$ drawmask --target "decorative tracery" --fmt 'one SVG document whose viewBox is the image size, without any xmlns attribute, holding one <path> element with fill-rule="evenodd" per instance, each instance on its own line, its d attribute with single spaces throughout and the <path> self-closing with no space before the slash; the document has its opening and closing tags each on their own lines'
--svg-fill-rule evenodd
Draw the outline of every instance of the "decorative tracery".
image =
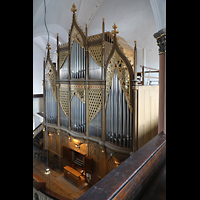
<svg viewBox="0 0 200 200">
<path fill-rule="evenodd" d="M 127 102 L 132 113 L 132 110 L 133 112 L 132 106 L 130 102 L 130 95 L 129 91 L 130 79 L 129 73 L 126 65 L 122 58 L 121 58 L 117 52 L 118 51 L 115 51 L 109 63 L 107 68 L 106 83 L 106 101 L 105 106 L 106 106 L 108 98 L 108 96 L 112 82 L 113 76 L 114 76 L 114 72 L 116 71 L 118 78 L 118 79 L 120 82 L 121 87 L 123 91 Z"/>
<path fill-rule="evenodd" d="M 48 59 L 46 66 L 46 78 L 49 80 L 51 89 L 55 100 L 55 102 L 57 102 L 56 91 L 56 74 L 54 69 L 53 68 L 52 62 L 51 64 L 49 60 Z"/>
</svg>

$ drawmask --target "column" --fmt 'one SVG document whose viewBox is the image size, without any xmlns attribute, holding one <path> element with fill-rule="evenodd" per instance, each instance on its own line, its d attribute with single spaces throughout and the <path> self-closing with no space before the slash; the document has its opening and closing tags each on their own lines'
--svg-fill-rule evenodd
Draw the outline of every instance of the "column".
<svg viewBox="0 0 200 200">
<path fill-rule="evenodd" d="M 104 143 L 106 140 L 106 133 L 105 135 L 106 129 L 106 118 L 105 101 L 105 85 L 106 73 L 105 62 L 104 64 L 105 60 L 105 39 L 104 32 L 105 28 L 104 19 L 103 17 L 102 26 L 102 62 L 101 75 L 102 75 L 101 79 L 104 80 L 102 88 L 102 106 L 101 119 L 102 117 L 101 122 L 102 130 L 101 135 L 101 139 Z"/>
<path fill-rule="evenodd" d="M 57 94 L 57 125 L 59 129 L 60 127 L 60 83 L 56 83 L 56 88 L 57 86 L 56 90 Z M 57 81 L 61 80 L 60 79 L 60 73 L 59 58 L 59 41 L 58 32 L 57 34 Z"/>
<path fill-rule="evenodd" d="M 138 115 L 137 111 L 138 105 L 137 99 L 138 99 L 137 95 L 138 95 L 137 72 L 137 50 L 136 41 L 134 41 L 135 45 L 134 50 L 134 80 L 132 81 L 133 83 L 132 90 L 133 88 L 133 119 L 132 117 L 133 121 L 132 125 L 133 135 L 133 142 L 132 146 L 133 148 L 133 152 L 136 152 L 138 149 Z"/>
<path fill-rule="evenodd" d="M 154 35 L 157 41 L 157 45 L 159 46 L 159 110 L 158 129 L 158 133 L 162 132 L 163 131 L 166 135 L 166 28 L 162 29 L 156 33 Z"/>
<path fill-rule="evenodd" d="M 86 136 L 89 137 L 89 87 L 88 83 L 89 77 L 89 58 L 88 49 L 87 34 L 87 23 L 85 26 L 86 39 L 85 52 L 86 71 L 86 73 L 85 80 L 86 78 L 85 93 L 85 98 L 86 112 L 85 110 L 86 118 Z"/>
</svg>

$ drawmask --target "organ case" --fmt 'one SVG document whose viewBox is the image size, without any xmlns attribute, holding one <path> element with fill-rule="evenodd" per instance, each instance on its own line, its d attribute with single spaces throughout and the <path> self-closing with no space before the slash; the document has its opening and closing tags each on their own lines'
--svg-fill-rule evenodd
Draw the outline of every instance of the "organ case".
<svg viewBox="0 0 200 200">
<path fill-rule="evenodd" d="M 73 15 L 71 27 L 69 31 L 69 39 L 68 43 L 59 45 L 59 37 L 57 34 L 57 68 L 51 60 L 50 51 L 50 45 L 48 44 L 47 58 L 44 65 L 45 73 L 45 108 L 46 124 L 52 124 L 66 132 L 69 136 L 71 135 L 75 138 L 80 138 L 85 141 L 98 141 L 101 146 L 100 148 L 102 152 L 105 152 L 103 148 L 109 149 L 109 152 L 124 152 L 127 154 L 134 152 L 138 149 L 138 140 L 140 140 L 140 134 L 144 139 L 143 135 L 148 134 L 143 132 L 140 111 L 142 109 L 138 109 L 137 95 L 139 91 L 137 84 L 136 77 L 134 77 L 136 59 L 135 57 L 137 49 L 136 44 L 133 52 L 129 51 L 129 55 L 132 55 L 131 59 L 126 57 L 125 52 L 117 37 L 117 26 L 114 24 L 112 32 L 105 32 L 105 23 L 103 18 L 102 27 L 102 33 L 90 36 L 87 35 L 87 24 L 85 27 L 85 33 L 80 27 L 77 22 L 75 9 L 73 9 Z M 89 173 L 93 170 L 94 165 L 89 163 L 94 162 L 89 158 L 90 154 L 89 149 L 86 156 L 84 156 L 86 162 L 84 166 Z M 63 147 L 63 156 L 68 158 L 72 162 L 73 160 L 70 148 Z M 154 126 L 154 133 L 151 132 L 151 136 L 139 143 L 139 148 L 143 145 L 155 135 L 158 134 Z M 154 121 L 155 125 L 157 116 L 155 112 Z"/>
</svg>

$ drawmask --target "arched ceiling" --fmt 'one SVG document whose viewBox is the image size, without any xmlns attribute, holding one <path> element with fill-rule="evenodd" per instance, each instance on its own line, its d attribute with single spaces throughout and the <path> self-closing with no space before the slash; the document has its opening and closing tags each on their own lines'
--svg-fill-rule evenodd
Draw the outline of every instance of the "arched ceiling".
<svg viewBox="0 0 200 200">
<path fill-rule="evenodd" d="M 88 26 L 88 36 L 101 33 L 102 31 L 102 18 L 105 18 L 105 31 L 111 31 L 114 23 L 117 25 L 119 32 L 119 36 L 125 39 L 126 42 L 134 49 L 134 42 L 136 39 L 138 49 L 137 60 L 138 58 L 137 67 L 140 71 L 140 65 L 145 63 L 150 67 L 158 68 L 158 47 L 153 34 L 157 32 L 158 26 L 163 25 L 159 21 L 155 21 L 156 17 L 160 19 L 163 11 L 159 7 L 163 7 L 165 0 L 45 0 L 46 4 L 46 22 L 50 36 L 49 40 L 51 47 L 51 59 L 56 63 L 56 41 L 57 33 L 59 33 L 59 39 L 60 43 L 68 43 L 68 30 L 71 28 L 72 16 L 71 8 L 73 3 L 75 3 L 77 9 L 76 14 L 78 23 L 85 32 L 85 22 Z M 33 53 L 34 51 L 33 60 L 33 75 L 42 80 L 42 73 L 43 57 L 45 57 L 45 49 L 47 42 L 47 31 L 44 24 L 44 15 L 45 11 L 44 6 L 44 0 L 33 0 Z M 42 89 L 41 85 L 38 85 L 40 91 L 35 93 L 41 93 Z M 34 77 L 34 88 L 37 82 Z"/>
<path fill-rule="evenodd" d="M 66 0 L 46 0 L 46 21 L 48 29 L 50 33 L 50 43 L 52 47 L 52 50 L 55 50 L 56 40 L 55 41 L 57 32 L 59 33 L 60 41 L 61 43 L 68 42 L 68 31 L 70 28 L 72 20 L 72 15 L 71 8 L 73 3 L 75 3 L 77 10 L 77 20 L 80 26 L 85 30 L 85 23 L 89 24 L 88 25 L 88 35 L 98 34 L 102 32 L 102 18 L 105 17 L 105 30 L 111 32 L 114 21 L 118 27 L 119 32 L 119 36 L 123 37 L 130 45 L 134 46 L 134 40 L 143 41 L 141 44 L 137 43 L 141 48 L 145 47 L 145 42 L 146 38 L 145 34 L 143 30 L 144 26 L 148 29 L 154 27 L 155 30 L 154 33 L 156 32 L 154 18 L 152 8 L 149 0 Z M 40 48 L 45 49 L 45 40 L 47 40 L 47 33 L 46 29 L 44 25 L 44 0 L 33 0 L 33 33 L 34 43 L 38 45 Z M 140 38 L 136 38 L 133 33 L 139 33 Z M 151 35 L 152 39 L 154 37 Z"/>
</svg>

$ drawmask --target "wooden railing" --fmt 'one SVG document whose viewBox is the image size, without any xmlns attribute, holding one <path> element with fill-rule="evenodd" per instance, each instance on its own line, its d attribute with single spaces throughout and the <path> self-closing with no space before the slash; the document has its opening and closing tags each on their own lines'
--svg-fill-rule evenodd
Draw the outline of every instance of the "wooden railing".
<svg viewBox="0 0 200 200">
<path fill-rule="evenodd" d="M 154 68 L 149 67 L 140 65 L 141 69 L 142 67 L 142 72 L 137 72 L 137 76 L 141 77 L 140 78 L 140 80 L 139 84 L 144 85 L 144 78 L 148 78 L 149 85 L 150 85 L 152 84 L 150 83 L 155 81 L 150 81 L 150 79 L 159 79 L 159 77 L 154 76 L 150 76 L 151 73 L 159 73 L 159 70 Z M 145 72 L 146 73 L 150 74 L 147 76 L 145 76 Z M 150 69 L 146 71 L 145 70 L 145 69 Z"/>
<path fill-rule="evenodd" d="M 134 200 L 134 199 L 138 198 L 152 179 L 166 160 L 166 136 L 164 133 L 160 133 L 131 156 L 115 169 L 108 174 L 101 180 L 82 195 L 76 200 L 96 200 L 117 199 L 130 199 Z"/>
</svg>

